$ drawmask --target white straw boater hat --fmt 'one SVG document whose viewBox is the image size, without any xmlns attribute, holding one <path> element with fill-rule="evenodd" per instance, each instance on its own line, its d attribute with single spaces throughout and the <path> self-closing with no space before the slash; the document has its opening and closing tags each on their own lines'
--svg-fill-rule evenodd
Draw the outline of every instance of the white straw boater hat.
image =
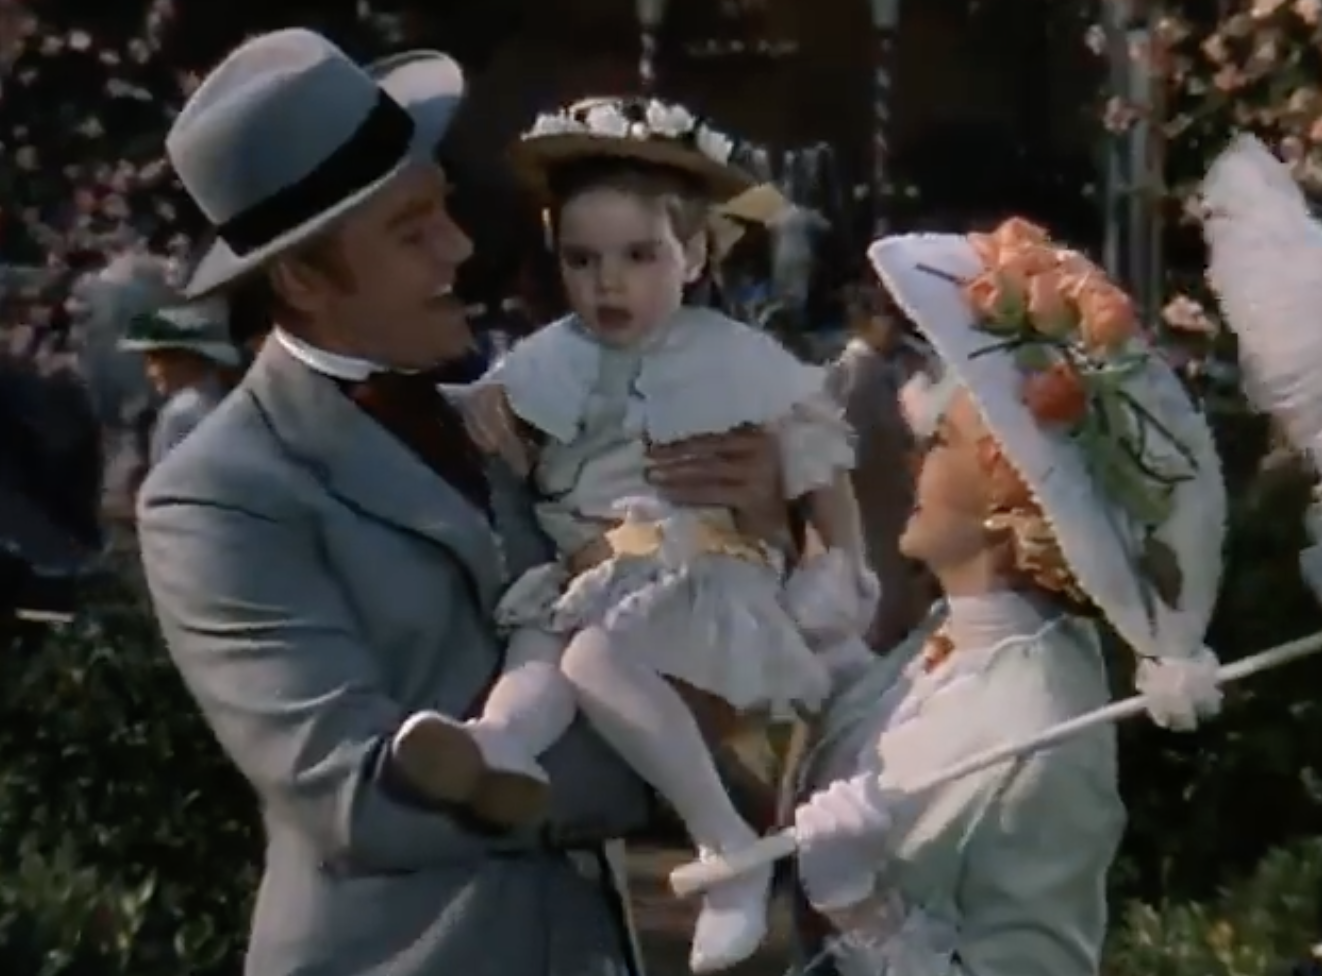
<svg viewBox="0 0 1322 976">
<path fill-rule="evenodd" d="M 722 202 L 738 196 L 758 184 L 752 175 L 731 161 L 735 145 L 734 140 L 682 106 L 652 98 L 618 97 L 586 98 L 555 112 L 540 115 L 515 146 L 512 156 L 517 173 L 533 190 L 544 197 L 549 194 L 548 176 L 558 167 L 580 160 L 605 157 L 634 160 L 686 173 L 708 192 L 713 202 Z"/>
<path fill-rule="evenodd" d="M 142 352 L 177 350 L 193 352 L 224 366 L 236 367 L 243 361 L 240 352 L 229 339 L 229 317 L 227 304 L 217 297 L 181 305 L 171 306 L 136 316 L 130 320 L 125 334 L 118 344 L 121 349 Z"/>
<path fill-rule="evenodd" d="M 287 29 L 259 36 L 236 49 L 203 81 L 179 114 L 166 139 L 167 154 L 183 186 L 217 232 L 217 242 L 197 265 L 184 289 L 188 298 L 199 297 L 227 285 L 318 232 L 386 186 L 410 161 L 429 161 L 452 120 L 464 92 L 463 72 L 451 58 L 438 52 L 416 52 L 397 58 L 380 84 L 327 39 L 306 29 Z"/>
<path fill-rule="evenodd" d="M 1013 219 L 990 235 L 914 235 L 882 239 L 871 246 L 868 257 L 894 299 L 930 342 L 946 371 L 945 394 L 965 387 L 1002 449 L 1036 497 L 1079 586 L 1138 656 L 1137 682 L 1155 718 L 1164 725 L 1187 728 L 1219 707 L 1215 657 L 1202 643 L 1220 585 L 1226 518 L 1225 489 L 1211 431 L 1172 371 L 1139 336 L 1129 299 L 1078 253 L 1051 246 L 1039 227 Z"/>
</svg>

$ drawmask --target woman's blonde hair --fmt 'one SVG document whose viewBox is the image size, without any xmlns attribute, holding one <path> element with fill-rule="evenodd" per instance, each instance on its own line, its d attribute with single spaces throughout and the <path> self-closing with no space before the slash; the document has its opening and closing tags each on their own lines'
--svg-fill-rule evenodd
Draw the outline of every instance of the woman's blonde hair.
<svg viewBox="0 0 1322 976">
<path fill-rule="evenodd" d="M 1090 598 L 1080 585 L 1061 550 L 1051 521 L 1028 485 L 992 435 L 985 435 L 978 441 L 978 460 L 988 479 L 991 501 L 984 525 L 988 531 L 1005 538 L 1013 576 L 1063 602 L 1070 611 L 1082 615 L 1094 615 L 1097 611 Z"/>
</svg>

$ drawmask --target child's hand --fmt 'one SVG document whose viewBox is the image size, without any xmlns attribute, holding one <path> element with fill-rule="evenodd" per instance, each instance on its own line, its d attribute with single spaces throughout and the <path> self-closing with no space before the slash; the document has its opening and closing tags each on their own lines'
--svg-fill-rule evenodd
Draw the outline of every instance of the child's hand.
<svg viewBox="0 0 1322 976">
<path fill-rule="evenodd" d="M 480 450 L 501 457 L 521 476 L 526 476 L 532 467 L 527 445 L 518 430 L 518 422 L 510 407 L 505 389 L 497 384 L 482 384 L 467 392 L 463 399 L 462 410 L 468 433 Z"/>
</svg>

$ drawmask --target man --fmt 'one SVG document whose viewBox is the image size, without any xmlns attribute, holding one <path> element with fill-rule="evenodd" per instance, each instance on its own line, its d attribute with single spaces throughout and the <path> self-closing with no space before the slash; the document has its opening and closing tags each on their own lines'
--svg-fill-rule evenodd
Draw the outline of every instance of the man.
<svg viewBox="0 0 1322 976">
<path fill-rule="evenodd" d="M 899 553 L 898 539 L 912 506 L 913 480 L 903 460 L 912 454 L 914 446 L 900 407 L 900 391 L 904 383 L 923 365 L 924 355 L 918 340 L 904 326 L 904 317 L 876 284 L 858 284 L 846 294 L 846 307 L 852 338 L 831 368 L 829 383 L 858 436 L 860 454 L 852 477 L 862 516 L 869 561 L 881 583 L 882 598 L 867 641 L 877 651 L 885 651 L 906 636 L 922 618 L 932 597 L 915 567 Z"/>
<path fill-rule="evenodd" d="M 411 713 L 430 708 L 459 718 L 476 712 L 502 658 L 489 618 L 505 582 L 547 555 L 521 482 L 475 455 L 456 412 L 438 393 L 432 369 L 463 354 L 472 342 L 451 284 L 472 246 L 446 209 L 446 176 L 431 160 L 463 93 L 462 75 L 447 56 L 424 51 L 390 61 L 377 84 L 324 38 L 301 29 L 259 36 L 233 52 L 198 88 L 170 131 L 166 147 L 183 185 L 217 230 L 216 244 L 197 265 L 185 290 L 192 299 L 225 290 L 239 280 L 266 282 L 276 327 L 241 385 L 146 480 L 138 503 L 142 552 L 156 612 L 174 660 L 223 746 L 259 794 L 269 841 L 246 966 L 248 976 L 623 976 L 634 964 L 602 845 L 645 824 L 650 794 L 580 722 L 545 757 L 552 793 L 548 822 L 502 833 L 424 797 L 406 783 L 391 754 L 395 734 Z M 683 446 L 655 459 L 654 480 L 680 503 L 729 505 L 766 537 L 780 532 L 783 521 L 771 439 L 752 433 Z"/>
</svg>

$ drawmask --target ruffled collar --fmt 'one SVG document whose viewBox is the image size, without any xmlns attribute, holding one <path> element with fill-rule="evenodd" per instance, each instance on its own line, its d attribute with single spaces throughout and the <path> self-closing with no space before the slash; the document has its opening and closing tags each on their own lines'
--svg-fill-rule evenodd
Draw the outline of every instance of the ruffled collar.
<svg viewBox="0 0 1322 976">
<path fill-rule="evenodd" d="M 955 656 L 973 654 L 993 648 L 1010 639 L 1030 636 L 1037 632 L 1055 615 L 1041 600 L 1019 592 L 1005 590 L 974 596 L 950 598 L 946 601 L 947 617 L 944 627 L 955 646 Z"/>
</svg>

